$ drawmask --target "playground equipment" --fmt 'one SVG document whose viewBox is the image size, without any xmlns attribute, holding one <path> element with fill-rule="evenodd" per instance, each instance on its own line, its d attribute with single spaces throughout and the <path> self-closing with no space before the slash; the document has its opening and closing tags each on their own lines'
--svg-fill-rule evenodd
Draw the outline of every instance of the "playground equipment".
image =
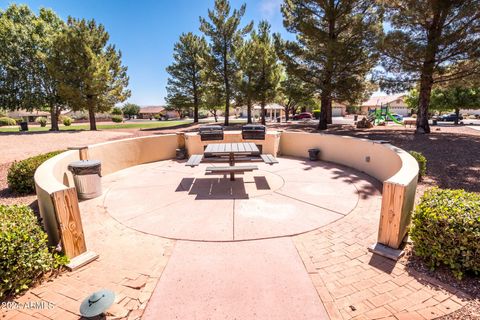
<svg viewBox="0 0 480 320">
<path fill-rule="evenodd" d="M 395 118 L 390 112 L 388 108 L 388 105 L 383 106 L 382 104 L 380 107 L 373 110 L 369 110 L 369 120 L 373 122 L 376 126 L 384 124 L 387 120 L 387 118 L 397 124 L 404 125 L 403 121 L 400 121 Z"/>
</svg>

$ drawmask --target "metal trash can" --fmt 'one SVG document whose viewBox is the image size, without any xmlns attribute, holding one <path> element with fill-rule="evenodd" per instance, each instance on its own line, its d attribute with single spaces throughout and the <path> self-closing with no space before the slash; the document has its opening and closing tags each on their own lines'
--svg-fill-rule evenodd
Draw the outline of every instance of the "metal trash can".
<svg viewBox="0 0 480 320">
<path fill-rule="evenodd" d="M 68 170 L 72 172 L 77 193 L 80 199 L 89 199 L 97 197 L 102 194 L 101 179 L 101 162 L 97 160 L 80 160 L 69 164 Z"/>
<path fill-rule="evenodd" d="M 315 148 L 314 149 L 310 149 L 308 150 L 309 154 L 309 160 L 314 161 L 318 161 L 318 157 L 320 150 Z"/>
<path fill-rule="evenodd" d="M 24 122 L 20 122 L 20 130 L 23 131 L 28 131 L 28 122 L 22 121 Z"/>
<path fill-rule="evenodd" d="M 184 148 L 177 148 L 176 151 L 176 159 L 181 160 L 185 159 L 186 157 L 186 149 Z"/>
</svg>

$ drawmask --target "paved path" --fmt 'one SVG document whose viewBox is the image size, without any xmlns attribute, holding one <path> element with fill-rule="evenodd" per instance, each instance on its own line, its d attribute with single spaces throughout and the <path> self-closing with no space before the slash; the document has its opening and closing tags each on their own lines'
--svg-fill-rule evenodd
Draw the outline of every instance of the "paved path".
<svg viewBox="0 0 480 320">
<path fill-rule="evenodd" d="M 174 252 L 158 284 L 142 319 L 293 319 L 327 319 L 327 314 L 290 238 L 282 238 L 268 240 L 217 243 L 215 242 L 197 242 L 181 241 L 177 242 Z"/>
</svg>

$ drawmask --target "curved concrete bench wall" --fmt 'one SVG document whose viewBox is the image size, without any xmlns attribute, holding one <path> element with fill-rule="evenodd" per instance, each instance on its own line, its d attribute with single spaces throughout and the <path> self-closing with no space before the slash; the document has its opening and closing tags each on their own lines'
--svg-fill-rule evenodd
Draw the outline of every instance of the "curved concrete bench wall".
<svg viewBox="0 0 480 320">
<path fill-rule="evenodd" d="M 265 141 L 251 141 L 262 145 L 264 153 L 301 157 L 308 157 L 308 149 L 317 147 L 321 150 L 320 159 L 340 164 L 362 171 L 384 183 L 378 242 L 396 248 L 400 245 L 407 230 L 413 205 L 417 181 L 418 167 L 416 160 L 404 151 L 391 145 L 362 139 L 325 134 L 318 134 L 287 132 L 268 132 Z M 102 174 L 106 175 L 136 165 L 174 158 L 176 149 L 185 145 L 190 153 L 203 153 L 203 146 L 209 142 L 200 141 L 198 134 L 188 133 L 183 137 L 175 134 L 135 138 L 115 141 L 89 146 L 88 151 L 89 159 L 96 159 L 102 161 Z M 59 239 L 54 205 L 51 198 L 53 193 L 73 187 L 72 178 L 67 169 L 69 163 L 79 159 L 79 151 L 67 151 L 47 161 L 38 168 L 35 174 L 35 178 L 39 207 L 51 244 L 57 244 Z M 225 142 L 242 142 L 241 132 L 225 132 Z"/>
<path fill-rule="evenodd" d="M 290 132 L 282 132 L 280 140 L 280 154 L 289 156 L 308 157 L 308 148 L 320 148 L 320 159 L 326 161 L 344 165 L 361 171 L 383 182 L 382 207 L 381 212 L 378 242 L 397 249 L 403 240 L 410 222 L 411 212 L 413 208 L 419 168 L 416 160 L 409 154 L 403 150 L 387 144 L 370 140 L 327 134 L 317 134 Z"/>
<path fill-rule="evenodd" d="M 102 161 L 102 175 L 106 175 L 128 167 L 146 163 L 174 158 L 178 144 L 178 137 L 174 134 L 151 136 L 114 141 L 93 145 L 88 147 L 89 159 L 95 159 Z M 69 164 L 74 161 L 79 160 L 79 152 L 72 150 L 60 154 L 48 160 L 39 167 L 35 173 L 34 177 L 40 212 L 46 230 L 49 236 L 49 240 L 52 245 L 56 245 L 59 240 L 58 226 L 53 202 L 51 196 L 56 192 L 74 187 L 72 175 L 67 169 Z"/>
</svg>

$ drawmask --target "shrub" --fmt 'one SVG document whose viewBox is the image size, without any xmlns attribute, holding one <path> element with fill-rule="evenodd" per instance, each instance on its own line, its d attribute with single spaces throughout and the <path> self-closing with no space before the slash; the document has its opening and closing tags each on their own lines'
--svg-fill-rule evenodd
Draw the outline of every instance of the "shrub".
<svg viewBox="0 0 480 320">
<path fill-rule="evenodd" d="M 480 194 L 467 192 L 463 190 L 454 190 L 434 188 L 425 192 L 415 210 L 410 235 L 414 243 L 415 254 L 424 258 L 432 270 L 441 265 L 445 265 L 449 267 L 457 278 L 461 279 L 467 270 L 478 275 L 480 271 Z"/>
<path fill-rule="evenodd" d="M 8 171 L 7 178 L 8 185 L 10 190 L 16 193 L 21 194 L 29 194 L 35 192 L 34 174 L 37 168 L 44 162 L 50 158 L 62 152 L 62 151 L 49 152 L 51 153 L 41 154 L 18 162 L 14 162 L 10 167 Z"/>
<path fill-rule="evenodd" d="M 116 123 L 120 123 L 123 122 L 123 117 L 118 115 L 113 115 L 112 117 L 112 121 Z"/>
<path fill-rule="evenodd" d="M 112 115 L 123 115 L 122 109 L 118 107 L 114 107 L 111 112 Z"/>
<path fill-rule="evenodd" d="M 35 120 L 35 122 L 39 123 L 41 127 L 45 127 L 47 124 L 47 119 L 44 117 L 37 117 Z"/>
<path fill-rule="evenodd" d="M 315 119 L 319 119 L 320 117 L 320 109 L 315 109 L 317 110 L 313 110 L 313 112 L 312 112 Z"/>
<path fill-rule="evenodd" d="M 63 120 L 63 125 L 65 126 L 69 126 L 71 125 L 73 121 L 72 118 L 68 117 L 64 117 Z"/>
<path fill-rule="evenodd" d="M 0 251 L 1 255 L 0 266 L 0 300 L 4 297 L 16 294 L 23 290 L 40 278 L 47 272 L 54 269 L 58 269 L 63 265 L 67 263 L 67 258 L 56 253 L 48 247 L 46 234 L 39 225 L 36 217 L 31 209 L 26 206 L 12 206 L 0 205 Z"/>
<path fill-rule="evenodd" d="M 8 117 L 0 117 L 0 126 L 12 126 L 17 125 L 17 124 L 16 120 Z"/>
<path fill-rule="evenodd" d="M 416 114 L 412 114 L 411 117 L 415 119 L 417 118 L 417 115 Z"/>
<path fill-rule="evenodd" d="M 410 155 L 411 155 L 417 160 L 419 167 L 419 180 L 426 175 L 427 164 L 427 160 L 425 156 L 422 153 L 414 151 L 409 151 Z"/>
</svg>

